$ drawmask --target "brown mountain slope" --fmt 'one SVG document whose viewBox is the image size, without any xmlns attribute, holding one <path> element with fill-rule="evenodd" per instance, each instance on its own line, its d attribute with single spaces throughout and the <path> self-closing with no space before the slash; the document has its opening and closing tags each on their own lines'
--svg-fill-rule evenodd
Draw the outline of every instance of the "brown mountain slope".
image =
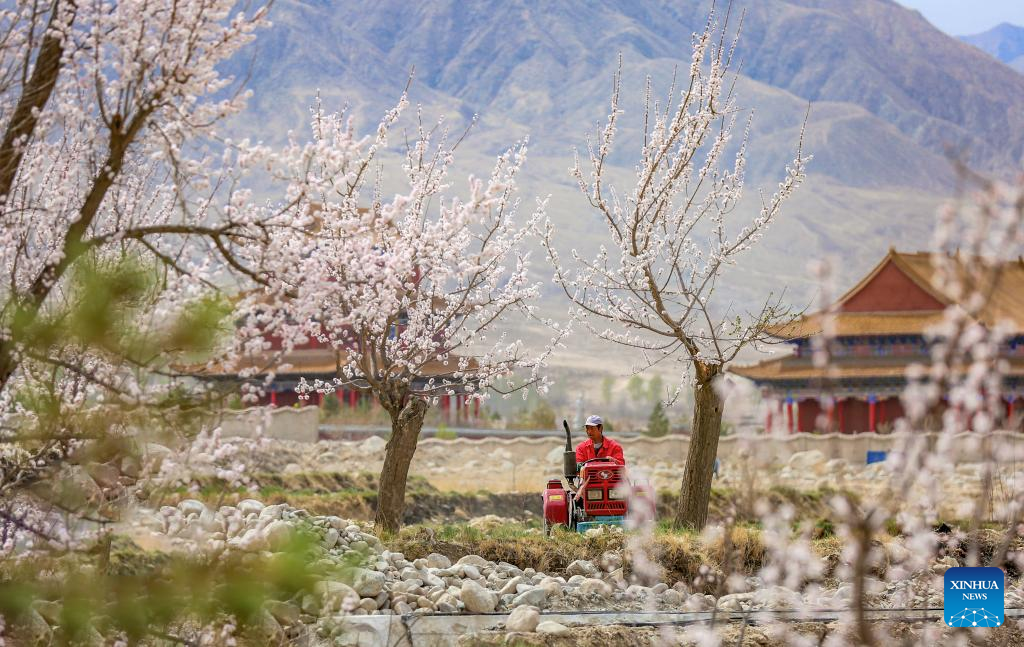
<svg viewBox="0 0 1024 647">
<path fill-rule="evenodd" d="M 953 152 L 962 153 L 976 168 L 1000 172 L 1021 167 L 1024 156 L 1024 77 L 997 63 L 978 50 L 937 30 L 917 13 L 888 0 L 777 0 L 745 4 L 748 13 L 742 43 L 745 74 L 813 101 L 827 100 L 853 103 L 886 120 L 922 146 L 942 154 L 950 146 Z"/>
</svg>

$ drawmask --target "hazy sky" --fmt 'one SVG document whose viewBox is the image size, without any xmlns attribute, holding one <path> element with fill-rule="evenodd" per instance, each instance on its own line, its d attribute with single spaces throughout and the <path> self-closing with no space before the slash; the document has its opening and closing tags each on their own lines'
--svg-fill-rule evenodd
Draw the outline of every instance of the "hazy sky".
<svg viewBox="0 0 1024 647">
<path fill-rule="evenodd" d="M 968 35 L 982 32 L 1004 21 L 1024 27 L 1024 0 L 897 0 L 903 5 L 917 10 L 935 26 L 952 35 Z"/>
</svg>

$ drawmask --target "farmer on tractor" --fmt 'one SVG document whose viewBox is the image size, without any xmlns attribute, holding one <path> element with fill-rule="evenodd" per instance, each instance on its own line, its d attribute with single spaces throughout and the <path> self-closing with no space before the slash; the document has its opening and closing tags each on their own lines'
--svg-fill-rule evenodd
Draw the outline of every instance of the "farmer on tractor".
<svg viewBox="0 0 1024 647">
<path fill-rule="evenodd" d="M 619 443 L 603 435 L 603 419 L 597 415 L 592 415 L 585 421 L 585 427 L 588 439 L 580 443 L 575 450 L 577 463 L 582 463 L 588 460 L 599 458 L 611 459 L 621 465 L 625 465 L 623 449 Z"/>
<path fill-rule="evenodd" d="M 655 508 L 649 482 L 641 478 L 630 477 L 626 472 L 623 450 L 621 444 L 603 436 L 603 420 L 598 416 L 590 416 L 585 422 L 588 438 L 573 449 L 570 429 L 566 419 L 562 423 L 565 434 L 565 443 L 562 455 L 563 478 L 548 478 L 543 494 L 544 530 L 547 536 L 555 526 L 563 526 L 569 530 L 582 533 L 599 526 L 625 527 L 628 514 L 634 518 L 654 518 Z"/>
</svg>

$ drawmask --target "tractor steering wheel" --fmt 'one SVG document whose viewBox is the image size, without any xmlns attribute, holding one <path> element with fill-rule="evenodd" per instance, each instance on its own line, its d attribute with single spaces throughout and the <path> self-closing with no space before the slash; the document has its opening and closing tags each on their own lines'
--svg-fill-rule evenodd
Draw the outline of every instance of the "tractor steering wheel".
<svg viewBox="0 0 1024 647">
<path fill-rule="evenodd" d="M 578 466 L 582 466 L 585 465 L 590 462 L 601 460 L 607 460 L 606 458 L 600 457 L 594 457 L 596 458 L 588 459 L 580 463 L 578 463 Z"/>
</svg>

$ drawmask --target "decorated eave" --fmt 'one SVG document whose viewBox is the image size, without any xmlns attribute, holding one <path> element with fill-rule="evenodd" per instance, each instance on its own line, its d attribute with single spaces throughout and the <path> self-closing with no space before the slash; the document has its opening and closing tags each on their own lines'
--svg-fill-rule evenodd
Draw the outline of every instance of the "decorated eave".
<svg viewBox="0 0 1024 647">
<path fill-rule="evenodd" d="M 903 380 L 907 367 L 907 362 L 873 362 L 857 365 L 839 364 L 826 367 L 816 367 L 809 361 L 797 363 L 785 361 L 790 357 L 785 357 L 766 361 L 749 366 L 731 368 L 730 372 L 758 382 L 818 382 L 842 380 L 890 379 Z M 1024 359 L 1009 362 L 1005 376 L 1009 378 L 1024 378 Z"/>
<path fill-rule="evenodd" d="M 230 365 L 216 364 L 210 366 L 194 367 L 188 372 L 196 378 L 219 380 L 240 380 L 239 372 L 251 370 L 255 372 L 246 379 L 258 379 L 273 373 L 276 382 L 295 383 L 300 378 L 330 380 L 338 375 L 339 367 L 345 367 L 347 360 L 346 352 L 327 347 L 297 349 L 278 356 L 272 352 L 246 357 Z M 446 365 L 438 360 L 432 360 L 423 367 L 421 379 L 416 382 L 424 382 L 434 376 L 450 376 L 458 365 L 459 357 L 451 356 Z M 463 385 L 453 383 L 452 388 L 457 391 L 463 390 Z M 476 362 L 471 360 L 470 369 L 476 367 Z"/>
</svg>

